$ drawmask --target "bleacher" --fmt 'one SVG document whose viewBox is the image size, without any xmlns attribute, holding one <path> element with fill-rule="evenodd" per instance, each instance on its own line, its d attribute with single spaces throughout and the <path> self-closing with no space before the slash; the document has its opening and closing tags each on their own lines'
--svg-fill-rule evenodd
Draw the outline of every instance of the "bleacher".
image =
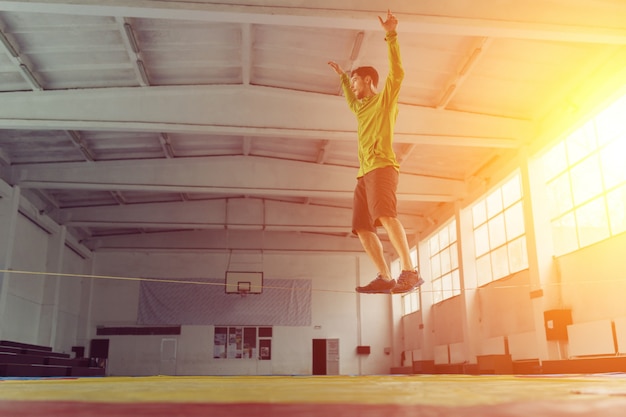
<svg viewBox="0 0 626 417">
<path fill-rule="evenodd" d="M 91 366 L 91 359 L 83 357 L 76 357 L 72 358 L 70 354 L 54 352 L 51 347 L 8 341 L 0 341 L 0 377 L 71 377 L 104 376 L 105 372 L 104 368 Z"/>
</svg>

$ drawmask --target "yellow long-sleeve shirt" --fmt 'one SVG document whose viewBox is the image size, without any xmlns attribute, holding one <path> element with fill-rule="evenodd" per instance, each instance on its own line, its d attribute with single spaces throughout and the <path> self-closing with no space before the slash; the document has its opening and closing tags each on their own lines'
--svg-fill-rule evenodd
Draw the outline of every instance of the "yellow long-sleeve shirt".
<svg viewBox="0 0 626 417">
<path fill-rule="evenodd" d="M 350 79 L 346 73 L 341 75 L 342 88 L 350 108 L 357 118 L 358 126 L 358 157 L 360 166 L 357 177 L 360 177 L 375 169 L 390 166 L 392 166 L 399 171 L 399 165 L 392 147 L 394 130 L 398 111 L 397 103 L 400 89 L 404 74 L 401 61 L 399 45 L 397 39 L 397 32 L 391 31 L 386 34 L 385 39 L 388 45 L 389 72 L 382 91 L 371 97 L 360 100 L 356 98 L 351 89 Z"/>
</svg>

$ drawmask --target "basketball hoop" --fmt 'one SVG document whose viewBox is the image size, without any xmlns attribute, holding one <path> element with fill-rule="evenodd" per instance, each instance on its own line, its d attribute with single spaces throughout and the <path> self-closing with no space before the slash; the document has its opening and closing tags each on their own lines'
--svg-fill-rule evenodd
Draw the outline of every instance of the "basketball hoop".
<svg viewBox="0 0 626 417">
<path fill-rule="evenodd" d="M 261 294 L 263 287 L 263 273 L 259 272 L 242 272 L 226 271 L 225 290 L 226 294 L 239 294 L 242 298 L 250 294 Z"/>
</svg>

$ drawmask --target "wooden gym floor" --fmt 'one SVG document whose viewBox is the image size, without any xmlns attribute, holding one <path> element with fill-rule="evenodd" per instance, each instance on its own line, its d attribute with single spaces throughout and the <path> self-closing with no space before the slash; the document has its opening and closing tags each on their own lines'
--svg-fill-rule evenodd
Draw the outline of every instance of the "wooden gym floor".
<svg viewBox="0 0 626 417">
<path fill-rule="evenodd" d="M 539 416 L 562 417 L 568 416 L 585 417 L 589 416 L 620 417 L 626 415 L 626 373 L 590 375 L 490 376 L 448 375 L 330 376 L 289 376 L 125 377 L 42 379 L 22 379 L 6 378 L 0 380 L 0 416 L 21 417 L 76 417 L 80 416 L 109 417 L 173 417 L 178 416 L 245 417 L 298 417 L 302 416 L 345 417 L 473 416 L 488 417 L 496 416 L 535 417 Z"/>
</svg>

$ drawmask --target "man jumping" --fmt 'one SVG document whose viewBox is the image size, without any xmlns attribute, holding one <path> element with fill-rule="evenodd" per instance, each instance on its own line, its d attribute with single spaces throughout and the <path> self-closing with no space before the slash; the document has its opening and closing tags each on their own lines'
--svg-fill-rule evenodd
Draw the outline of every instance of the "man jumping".
<svg viewBox="0 0 626 417">
<path fill-rule="evenodd" d="M 367 285 L 355 288 L 358 293 L 404 293 L 412 291 L 424 282 L 412 262 L 405 230 L 397 216 L 397 200 L 396 195 L 399 173 L 399 165 L 392 147 L 394 128 L 398 111 L 397 102 L 402 81 L 404 77 L 396 31 L 398 19 L 388 10 L 386 21 L 379 17 L 380 23 L 386 34 L 390 70 L 382 91 L 377 94 L 378 72 L 372 67 L 359 67 L 352 71 L 349 77 L 336 62 L 329 62 L 330 67 L 340 76 L 342 88 L 349 107 L 356 116 L 358 124 L 358 150 L 359 168 L 354 196 L 352 228 L 354 233 L 358 236 L 367 254 L 379 271 L 375 279 Z M 382 244 L 376 232 L 377 225 L 384 227 L 394 248 L 399 255 L 402 271 L 397 281 L 393 279 L 384 256 Z"/>
</svg>

